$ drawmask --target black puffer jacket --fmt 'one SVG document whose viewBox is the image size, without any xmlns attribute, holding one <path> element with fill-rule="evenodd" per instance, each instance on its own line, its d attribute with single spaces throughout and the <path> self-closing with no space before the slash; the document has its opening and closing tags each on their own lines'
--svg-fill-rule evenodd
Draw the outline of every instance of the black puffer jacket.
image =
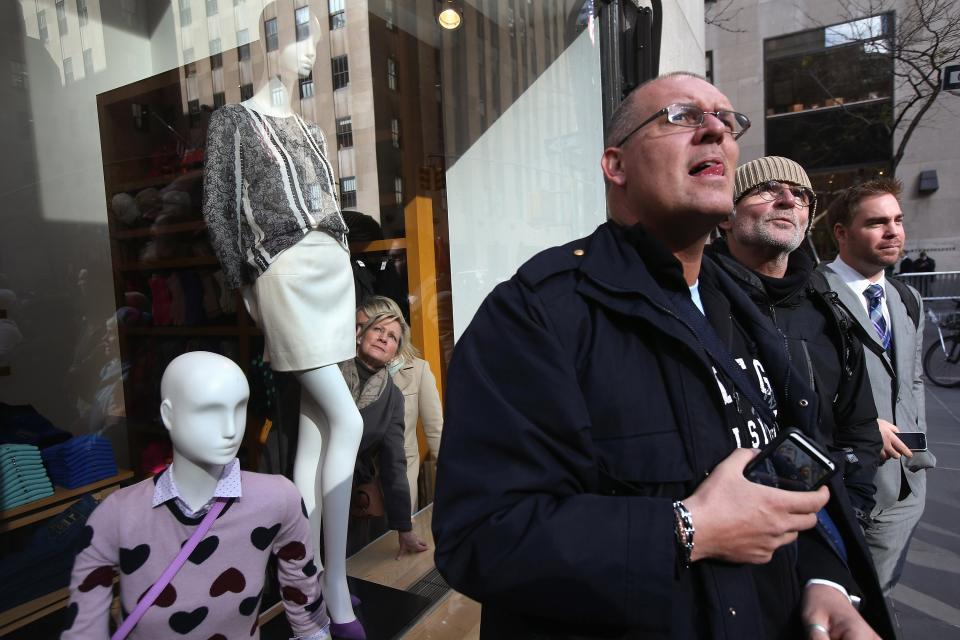
<svg viewBox="0 0 960 640">
<path fill-rule="evenodd" d="M 774 323 L 788 341 L 790 356 L 795 367 L 806 376 L 806 383 L 817 390 L 820 400 L 819 425 L 822 441 L 833 444 L 838 461 L 844 462 L 846 469 L 844 481 L 855 509 L 861 517 L 873 509 L 876 489 L 873 482 L 883 443 L 876 422 L 877 415 L 863 358 L 863 347 L 854 335 L 839 325 L 838 317 L 829 300 L 812 285 L 811 277 L 815 266 L 813 259 L 802 249 L 790 254 L 786 276 L 778 280 L 761 277 L 734 259 L 725 241 L 721 238 L 710 245 L 706 251 Z M 852 463 L 841 453 L 844 448 L 852 449 L 858 462 Z"/>
</svg>

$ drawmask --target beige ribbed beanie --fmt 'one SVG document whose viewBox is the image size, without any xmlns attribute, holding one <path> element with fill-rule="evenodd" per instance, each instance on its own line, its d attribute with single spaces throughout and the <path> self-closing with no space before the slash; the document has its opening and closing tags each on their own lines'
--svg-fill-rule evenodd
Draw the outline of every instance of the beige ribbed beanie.
<svg viewBox="0 0 960 640">
<path fill-rule="evenodd" d="M 813 190 L 809 177 L 803 168 L 797 163 L 787 158 L 775 156 L 770 156 L 757 159 L 742 165 L 737 168 L 735 179 L 734 202 L 738 201 L 747 192 L 763 182 L 774 180 L 806 187 Z M 815 218 L 817 200 L 815 194 L 810 207 L 809 221 Z"/>
</svg>

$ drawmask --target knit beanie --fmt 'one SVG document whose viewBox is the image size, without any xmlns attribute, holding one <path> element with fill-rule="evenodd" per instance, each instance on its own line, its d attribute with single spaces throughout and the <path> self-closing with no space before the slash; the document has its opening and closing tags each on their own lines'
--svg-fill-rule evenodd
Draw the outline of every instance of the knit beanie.
<svg viewBox="0 0 960 640">
<path fill-rule="evenodd" d="M 737 168 L 735 179 L 734 198 L 735 203 L 749 191 L 761 183 L 773 180 L 802 186 L 813 190 L 809 177 L 803 168 L 797 163 L 787 158 L 774 156 L 758 158 Z M 815 218 L 817 201 L 815 193 L 810 206 L 809 220 L 811 221 Z"/>
</svg>

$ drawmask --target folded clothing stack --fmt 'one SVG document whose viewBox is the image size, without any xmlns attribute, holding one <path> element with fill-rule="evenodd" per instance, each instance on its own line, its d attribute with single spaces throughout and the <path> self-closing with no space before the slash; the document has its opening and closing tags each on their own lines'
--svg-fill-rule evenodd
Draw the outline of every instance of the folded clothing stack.
<svg viewBox="0 0 960 640">
<path fill-rule="evenodd" d="M 36 446 L 22 444 L 0 444 L 0 509 L 10 509 L 53 495 L 53 488 L 43 464 L 41 453 Z"/>
<path fill-rule="evenodd" d="M 72 489 L 116 475 L 118 471 L 110 441 L 94 434 L 72 438 L 62 443 L 42 450 L 42 457 L 51 478 L 55 484 Z"/>
</svg>

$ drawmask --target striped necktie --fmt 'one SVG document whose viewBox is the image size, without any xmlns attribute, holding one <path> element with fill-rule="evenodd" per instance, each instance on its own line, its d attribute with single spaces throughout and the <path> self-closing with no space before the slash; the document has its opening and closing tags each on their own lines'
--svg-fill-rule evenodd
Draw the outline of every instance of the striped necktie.
<svg viewBox="0 0 960 640">
<path fill-rule="evenodd" d="M 877 333 L 884 350 L 889 350 L 891 341 L 891 335 L 882 312 L 882 301 L 884 293 L 883 287 L 878 284 L 872 284 L 864 290 L 863 294 L 867 301 L 869 317 Z"/>
</svg>

